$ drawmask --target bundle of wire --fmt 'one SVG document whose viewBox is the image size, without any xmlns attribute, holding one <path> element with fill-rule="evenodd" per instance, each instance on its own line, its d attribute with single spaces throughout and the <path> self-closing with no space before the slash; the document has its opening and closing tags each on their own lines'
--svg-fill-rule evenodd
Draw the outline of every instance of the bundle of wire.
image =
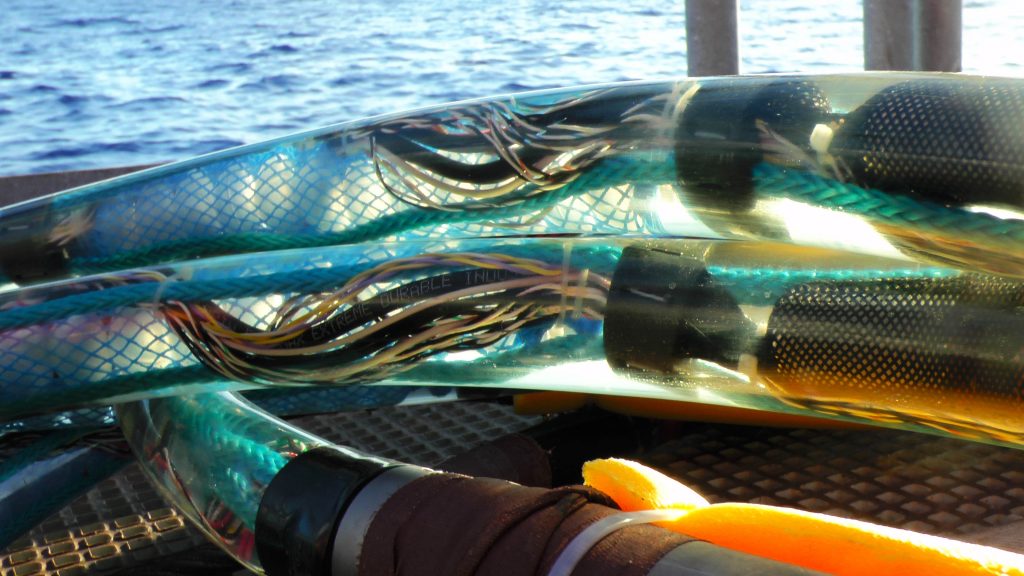
<svg viewBox="0 0 1024 576">
<path fill-rule="evenodd" d="M 546 323 L 574 308 L 577 317 L 600 321 L 610 280 L 589 270 L 569 271 L 540 260 L 510 257 L 499 253 L 483 254 L 458 252 L 450 254 L 425 254 L 417 257 L 393 260 L 352 277 L 335 292 L 290 297 L 275 311 L 267 329 L 258 329 L 237 319 L 212 302 L 169 302 L 161 312 L 196 357 L 228 378 L 249 382 L 308 384 L 341 384 L 379 380 L 409 369 L 432 355 L 484 348 L 519 331 Z M 374 289 L 406 271 L 445 270 L 428 277 L 383 291 Z"/>
</svg>

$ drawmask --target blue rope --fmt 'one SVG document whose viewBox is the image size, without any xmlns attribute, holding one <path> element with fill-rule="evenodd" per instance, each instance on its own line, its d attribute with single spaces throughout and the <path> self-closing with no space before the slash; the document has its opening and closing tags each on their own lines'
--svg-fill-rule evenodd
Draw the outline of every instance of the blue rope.
<svg viewBox="0 0 1024 576">
<path fill-rule="evenodd" d="M 726 267 L 712 266 L 708 268 L 709 273 L 734 295 L 740 303 L 766 305 L 774 303 L 787 290 L 795 285 L 815 281 L 863 281 L 896 278 L 944 278 L 957 275 L 957 271 L 945 268 L 899 269 L 827 269 L 823 270 L 807 269 L 761 268 Z"/>
<path fill-rule="evenodd" d="M 20 490 L 0 498 L 0 544 L 0 550 L 4 549 L 13 541 L 24 534 L 98 483 L 112 475 L 131 461 L 127 456 L 116 454 L 99 447 L 91 447 L 70 460 L 50 462 L 62 473 L 48 473 L 43 481 L 34 478 L 32 482 L 19 483 Z"/>
<path fill-rule="evenodd" d="M 205 470 L 209 477 L 203 486 L 210 490 L 233 511 L 246 527 L 253 530 L 262 490 L 289 459 L 272 447 L 282 436 L 280 429 L 264 430 L 275 425 L 273 421 L 257 420 L 243 413 L 236 413 L 236 405 L 224 401 L 219 395 L 203 394 L 187 398 L 171 398 L 158 401 L 159 408 L 151 405 L 151 410 L 160 411 L 183 441 L 193 446 L 194 458 L 206 462 Z"/>
<path fill-rule="evenodd" d="M 2 483 L 34 462 L 44 458 L 56 449 L 78 439 L 90 431 L 88 430 L 77 429 L 75 430 L 67 430 L 50 433 L 5 459 L 0 462 L 0 483 Z"/>
</svg>

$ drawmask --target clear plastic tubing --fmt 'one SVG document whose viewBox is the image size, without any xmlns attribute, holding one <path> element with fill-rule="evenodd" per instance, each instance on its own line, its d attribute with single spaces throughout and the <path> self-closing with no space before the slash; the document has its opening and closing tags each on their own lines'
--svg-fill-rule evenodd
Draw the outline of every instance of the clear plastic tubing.
<svg viewBox="0 0 1024 576">
<path fill-rule="evenodd" d="M 256 552 L 254 531 L 261 498 L 269 482 L 289 460 L 310 449 L 330 443 L 265 413 L 232 392 L 149 400 L 125 404 L 117 408 L 118 418 L 127 439 L 144 472 L 169 500 L 212 540 L 251 570 L 262 572 Z M 383 461 L 350 449 L 336 447 L 351 458 Z"/>
<path fill-rule="evenodd" d="M 847 252 L 760 242 L 551 238 L 487 240 L 344 247 L 198 262 L 151 278 L 142 276 L 99 291 L 67 284 L 34 291 L 32 304 L 0 311 L 0 322 L 23 323 L 1 332 L 0 374 L 7 413 L 16 417 L 19 405 L 55 410 L 86 402 L 109 402 L 234 387 L 381 385 L 457 386 L 569 391 L 697 402 L 836 418 L 1023 446 L 1024 283 L 1012 278 Z M 46 315 L 48 322 L 24 325 Z"/>
<path fill-rule="evenodd" d="M 16 284 L 220 255 L 375 241 L 477 238 L 497 235 L 594 234 L 755 239 L 837 248 L 884 256 L 920 259 L 1019 277 L 1022 273 L 1024 159 L 1024 80 L 954 75 L 860 72 L 846 75 L 731 77 L 579 87 L 457 103 L 342 124 L 164 166 L 0 210 L 0 275 Z"/>
</svg>

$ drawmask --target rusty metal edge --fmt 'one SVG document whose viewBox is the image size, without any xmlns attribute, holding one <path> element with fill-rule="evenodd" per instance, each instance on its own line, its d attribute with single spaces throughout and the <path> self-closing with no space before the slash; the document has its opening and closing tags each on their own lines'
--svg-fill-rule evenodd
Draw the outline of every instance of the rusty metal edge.
<svg viewBox="0 0 1024 576">
<path fill-rule="evenodd" d="M 160 164 L 130 166 L 85 170 L 9 176 L 0 176 L 0 206 L 5 206 L 72 188 L 153 167 Z"/>
</svg>

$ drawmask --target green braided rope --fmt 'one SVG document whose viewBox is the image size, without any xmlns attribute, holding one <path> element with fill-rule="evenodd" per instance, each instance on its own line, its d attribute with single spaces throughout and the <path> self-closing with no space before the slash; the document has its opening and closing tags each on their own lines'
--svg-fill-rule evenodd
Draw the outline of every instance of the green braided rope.
<svg viewBox="0 0 1024 576">
<path fill-rule="evenodd" d="M 754 177 L 758 190 L 766 195 L 786 197 L 856 214 L 897 226 L 937 232 L 949 237 L 968 237 L 981 240 L 987 243 L 1019 250 L 1024 238 L 1024 221 L 1003 219 L 987 214 L 970 212 L 965 210 L 872 189 L 868 189 L 830 179 L 808 172 L 785 169 L 763 162 L 754 168 Z"/>
<path fill-rule="evenodd" d="M 188 398 L 172 398 L 161 401 L 150 410 L 172 421 L 162 423 L 172 425 L 181 440 L 191 447 L 192 458 L 205 461 L 208 479 L 205 485 L 234 512 L 247 528 L 253 529 L 262 491 L 257 488 L 266 485 L 289 459 L 255 437 L 253 431 L 268 424 L 234 412 L 235 406 L 216 395 L 201 395 Z"/>
<path fill-rule="evenodd" d="M 330 289 L 372 265 L 368 263 L 362 266 L 344 266 L 277 273 L 256 277 L 242 277 L 200 281 L 151 282 L 112 287 L 58 298 L 34 305 L 10 309 L 0 313 L 0 331 L 49 322 L 77 315 L 101 312 L 143 304 L 178 300 L 188 302 L 260 296 L 272 293 L 315 292 Z"/>
<path fill-rule="evenodd" d="M 207 422 L 195 422 L 198 426 L 192 429 L 199 432 L 197 440 L 204 443 L 204 447 L 210 449 L 209 455 L 218 461 L 221 457 L 239 458 L 250 465 L 255 473 L 259 472 L 262 477 L 271 477 L 287 462 L 286 458 L 266 445 L 246 436 L 247 427 L 243 425 L 238 433 L 228 427 L 228 422 L 234 427 L 239 427 L 238 423 L 226 418 L 221 417 Z"/>
<path fill-rule="evenodd" d="M 217 404 L 216 417 L 220 419 L 222 427 L 235 433 L 260 442 L 275 444 L 281 439 L 281 431 L 277 425 L 267 426 L 265 421 L 251 418 L 249 414 L 232 403 L 220 402 Z M 343 389 L 348 387 L 340 387 L 337 389 Z"/>
<path fill-rule="evenodd" d="M 57 298 L 37 304 L 0 311 L 0 331 L 45 323 L 77 315 L 107 311 L 125 307 L 171 301 L 191 302 L 260 296 L 269 294 L 314 293 L 332 289 L 357 274 L 381 262 L 366 262 L 358 265 L 308 269 L 257 276 L 194 281 L 152 282 L 111 287 Z M 585 258 L 578 266 L 612 269 L 620 249 L 614 246 L 581 246 L 573 249 L 574 258 Z M 534 258 L 549 256 L 554 262 L 561 259 L 562 247 L 502 245 L 499 250 L 506 255 L 521 255 Z"/>
<path fill-rule="evenodd" d="M 383 216 L 372 221 L 340 232 L 302 235 L 280 235 L 260 233 L 244 233 L 221 237 L 179 240 L 107 257 L 75 258 L 71 266 L 73 273 L 84 274 L 139 267 L 159 263 L 228 254 L 320 247 L 365 242 L 391 236 L 424 227 L 477 222 L 499 221 L 540 212 L 565 200 L 598 189 L 605 189 L 626 183 L 671 181 L 674 177 L 674 166 L 667 160 L 638 159 L 624 156 L 608 158 L 564 186 L 529 198 L 516 205 L 468 211 L 408 210 Z"/>
<path fill-rule="evenodd" d="M 45 413 L 54 411 L 56 405 L 65 406 L 88 405 L 131 394 L 153 391 L 180 386 L 210 384 L 224 381 L 223 377 L 204 366 L 198 365 L 135 373 L 92 383 L 85 383 L 70 387 L 51 386 L 40 388 L 38 392 L 30 395 L 26 398 L 0 403 L 0 419 L 9 419 L 35 413 Z"/>
<path fill-rule="evenodd" d="M 742 303 L 751 304 L 771 304 L 787 290 L 794 285 L 816 281 L 864 281 L 894 278 L 944 278 L 957 275 L 959 271 L 943 268 L 901 269 L 830 269 L 832 270 L 728 267 L 710 266 L 707 271 L 726 288 L 734 293 L 736 298 Z"/>
<path fill-rule="evenodd" d="M 45 457 L 56 449 L 72 442 L 91 432 L 89 429 L 75 429 L 71 430 L 53 432 L 48 434 L 4 460 L 0 461 L 0 483 L 4 482 L 27 466 Z"/>
</svg>

